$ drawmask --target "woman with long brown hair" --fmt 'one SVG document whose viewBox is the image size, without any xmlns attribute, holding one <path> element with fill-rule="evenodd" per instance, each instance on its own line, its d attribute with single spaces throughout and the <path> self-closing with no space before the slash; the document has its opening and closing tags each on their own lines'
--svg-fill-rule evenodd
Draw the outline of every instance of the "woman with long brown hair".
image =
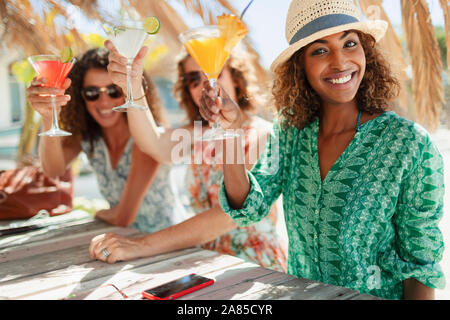
<svg viewBox="0 0 450 320">
<path fill-rule="evenodd" d="M 111 263 L 120 260 L 127 260 L 172 251 L 201 244 L 205 248 L 236 256 L 272 269 L 286 271 L 284 248 L 276 229 L 277 214 L 275 208 L 271 210 L 271 215 L 257 224 L 246 227 L 238 227 L 220 208 L 218 202 L 218 188 L 222 175 L 222 169 L 220 147 L 214 142 L 205 142 L 195 139 L 208 128 L 208 123 L 202 120 L 199 112 L 202 96 L 202 84 L 207 79 L 193 58 L 185 52 L 178 62 L 178 79 L 175 84 L 174 93 L 181 107 L 186 111 L 188 123 L 183 128 L 167 130 L 161 134 L 157 132 L 151 112 L 129 114 L 130 128 L 136 142 L 142 150 L 162 163 L 172 163 L 177 161 L 178 155 L 175 151 L 180 142 L 172 138 L 179 133 L 185 138 L 183 149 L 189 154 L 184 159 L 190 161 L 186 179 L 186 186 L 189 192 L 190 202 L 196 215 L 179 224 L 143 237 L 132 239 L 113 234 L 101 235 L 93 239 L 90 248 L 91 256 Z M 252 167 L 261 151 L 270 127 L 268 122 L 255 115 L 265 104 L 263 97 L 259 92 L 253 70 L 248 62 L 250 57 L 246 51 L 238 49 L 231 54 L 218 80 L 221 89 L 227 92 L 227 98 L 238 104 L 240 113 L 245 120 L 240 128 L 245 140 L 244 153 L 246 157 L 245 164 L 248 169 Z M 125 86 L 125 65 L 120 62 L 120 57 L 108 41 L 105 45 L 111 52 L 109 69 L 112 78 L 118 85 Z M 109 259 L 103 259 L 101 253 L 104 247 L 112 253 Z M 260 148 L 255 147 L 259 142 Z"/>
<path fill-rule="evenodd" d="M 173 191 L 169 178 L 170 168 L 160 164 L 151 157 L 141 152 L 134 142 L 130 134 L 126 113 L 116 112 L 111 109 L 125 102 L 122 89 L 113 83 L 107 70 L 109 52 L 104 48 L 90 49 L 78 59 L 70 72 L 63 89 L 58 94 L 57 103 L 62 107 L 60 113 L 61 125 L 73 135 L 66 137 L 41 137 L 39 144 L 39 154 L 43 169 L 49 176 L 60 176 L 82 150 L 86 153 L 96 176 L 101 194 L 110 203 L 110 209 L 102 210 L 96 213 L 96 217 L 115 225 L 134 227 L 143 232 L 154 232 L 184 220 L 184 211 Z M 40 86 L 45 79 L 36 78 L 27 90 L 29 100 L 35 110 L 41 114 L 44 131 L 51 123 L 50 97 L 42 95 L 54 89 Z M 143 97 L 147 101 L 159 125 L 166 124 L 156 89 L 151 79 L 145 76 Z M 62 95 L 67 88 L 67 95 Z M 108 251 L 102 252 L 107 257 Z"/>
<path fill-rule="evenodd" d="M 445 284 L 444 275 L 439 265 L 444 247 L 442 235 L 438 225 L 443 212 L 444 179 L 442 157 L 424 128 L 389 111 L 391 101 L 398 95 L 399 86 L 376 43 L 385 34 L 387 22 L 379 20 L 362 21 L 357 8 L 352 0 L 292 0 L 286 22 L 286 35 L 289 45 L 272 64 L 271 68 L 275 75 L 273 93 L 279 116 L 264 153 L 251 172 L 238 164 L 224 164 L 224 180 L 219 195 L 221 208 L 239 225 L 249 225 L 265 217 L 274 201 L 282 194 L 289 244 L 288 273 L 301 277 L 345 287 L 389 299 L 433 299 L 435 288 L 443 288 Z M 210 121 L 218 120 L 223 128 L 238 128 L 242 120 L 237 107 L 227 101 L 204 99 L 201 109 L 202 115 Z"/>
</svg>

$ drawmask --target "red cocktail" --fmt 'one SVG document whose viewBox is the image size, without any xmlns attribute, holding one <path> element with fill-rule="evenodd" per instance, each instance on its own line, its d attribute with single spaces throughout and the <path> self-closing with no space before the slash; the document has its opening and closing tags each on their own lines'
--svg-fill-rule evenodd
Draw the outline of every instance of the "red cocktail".
<svg viewBox="0 0 450 320">
<path fill-rule="evenodd" d="M 61 88 L 63 85 L 67 76 L 71 69 L 75 61 L 74 57 L 68 62 L 64 63 L 60 61 L 60 57 L 53 55 L 35 55 L 28 58 L 29 61 L 38 74 L 40 78 L 46 78 L 47 82 L 41 86 L 50 87 Z M 60 129 L 58 122 L 58 115 L 55 103 L 55 95 L 50 95 L 52 98 L 52 109 L 53 111 L 52 128 L 48 131 L 39 134 L 39 136 L 68 136 L 72 133 Z"/>
</svg>

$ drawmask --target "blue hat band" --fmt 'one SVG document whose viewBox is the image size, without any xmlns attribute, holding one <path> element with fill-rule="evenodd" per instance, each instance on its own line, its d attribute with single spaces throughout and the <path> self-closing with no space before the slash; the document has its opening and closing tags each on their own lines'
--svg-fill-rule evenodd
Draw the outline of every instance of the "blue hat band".
<svg viewBox="0 0 450 320">
<path fill-rule="evenodd" d="M 289 44 L 291 45 L 315 33 L 329 28 L 336 27 L 342 25 L 351 23 L 360 22 L 357 18 L 348 15 L 342 14 L 332 14 L 320 17 L 310 22 L 301 28 L 292 38 Z"/>
</svg>

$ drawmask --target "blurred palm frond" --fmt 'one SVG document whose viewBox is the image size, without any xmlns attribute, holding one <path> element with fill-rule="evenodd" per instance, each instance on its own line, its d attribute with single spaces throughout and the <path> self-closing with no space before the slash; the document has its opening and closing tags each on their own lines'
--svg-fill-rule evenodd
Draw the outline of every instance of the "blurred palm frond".
<svg viewBox="0 0 450 320">
<path fill-rule="evenodd" d="M 377 18 L 387 21 L 389 23 L 387 32 L 383 38 L 379 42 L 380 46 L 383 50 L 386 57 L 389 62 L 393 72 L 398 80 L 400 81 L 401 89 L 396 106 L 398 110 L 395 111 L 406 114 L 411 117 L 411 110 L 409 110 L 413 103 L 408 91 L 408 84 L 410 81 L 406 73 L 407 64 L 406 64 L 400 40 L 395 32 L 388 16 L 382 6 L 383 0 L 359 0 L 359 4 L 363 12 L 368 16 L 371 12 L 372 6 L 376 6 L 380 12 L 375 12 L 380 15 Z"/>
<path fill-rule="evenodd" d="M 407 45 L 413 76 L 412 87 L 417 113 L 417 120 L 422 123 L 426 124 L 433 131 L 439 123 L 439 114 L 444 102 L 444 97 L 443 82 L 441 73 L 443 69 L 440 51 L 431 20 L 429 9 L 426 0 L 418 0 L 414 1 L 406 0 L 401 0 L 403 29 L 406 35 Z"/>
</svg>

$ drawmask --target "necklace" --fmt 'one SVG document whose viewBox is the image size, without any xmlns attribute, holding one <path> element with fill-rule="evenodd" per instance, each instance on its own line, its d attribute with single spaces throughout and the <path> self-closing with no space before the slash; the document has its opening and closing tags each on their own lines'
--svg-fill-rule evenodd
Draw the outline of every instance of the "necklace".
<svg viewBox="0 0 450 320">
<path fill-rule="evenodd" d="M 363 112 L 359 111 L 357 123 L 356 132 L 358 132 L 360 127 L 360 122 L 362 113 Z"/>
</svg>

